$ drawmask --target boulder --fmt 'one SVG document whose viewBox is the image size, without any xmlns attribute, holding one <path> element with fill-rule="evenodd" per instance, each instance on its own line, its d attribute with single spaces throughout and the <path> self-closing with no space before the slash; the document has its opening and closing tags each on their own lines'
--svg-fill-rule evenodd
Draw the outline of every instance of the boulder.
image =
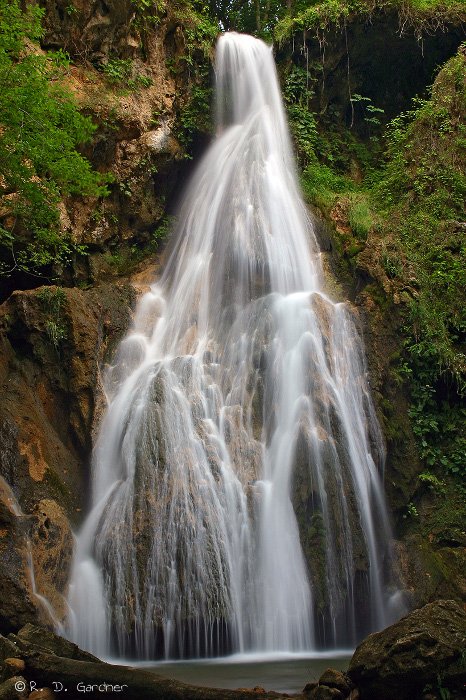
<svg viewBox="0 0 466 700">
<path fill-rule="evenodd" d="M 14 643 L 0 634 L 0 663 L 3 663 L 5 659 L 10 658 L 15 658 L 19 655 L 17 647 Z"/>
<path fill-rule="evenodd" d="M 436 601 L 416 610 L 381 632 L 373 634 L 363 641 L 356 650 L 351 660 L 348 673 L 353 682 L 358 686 L 362 700 L 394 700 L 406 700 L 416 697 L 428 686 L 446 688 L 452 697 L 460 694 L 466 681 L 466 667 L 464 663 L 464 650 L 466 646 L 466 613 L 456 601 Z"/>
<path fill-rule="evenodd" d="M 29 700 L 55 700 L 57 696 L 50 688 L 42 688 L 33 691 L 29 696 Z"/>
<path fill-rule="evenodd" d="M 318 685 L 312 692 L 310 696 L 311 700 L 343 700 L 344 696 L 338 689 L 329 687 L 324 685 Z"/>
<path fill-rule="evenodd" d="M 349 694 L 354 686 L 350 678 L 344 673 L 332 668 L 327 668 L 319 679 L 319 685 L 335 688 L 345 695 Z"/>
<path fill-rule="evenodd" d="M 28 697 L 27 682 L 22 676 L 15 676 L 0 684 L 0 700 L 18 700 Z"/>
<path fill-rule="evenodd" d="M 80 649 L 77 645 L 56 634 L 51 631 L 39 626 L 31 624 L 26 624 L 18 633 L 16 637 L 17 645 L 22 651 L 22 655 L 26 656 L 36 650 L 40 650 L 62 657 L 84 661 L 91 661 L 96 662 L 100 660 L 96 657 L 89 653 Z"/>
<path fill-rule="evenodd" d="M 21 675 L 25 669 L 25 663 L 23 659 L 17 658 L 6 658 L 3 663 L 2 680 L 6 680 L 12 677 Z"/>
</svg>

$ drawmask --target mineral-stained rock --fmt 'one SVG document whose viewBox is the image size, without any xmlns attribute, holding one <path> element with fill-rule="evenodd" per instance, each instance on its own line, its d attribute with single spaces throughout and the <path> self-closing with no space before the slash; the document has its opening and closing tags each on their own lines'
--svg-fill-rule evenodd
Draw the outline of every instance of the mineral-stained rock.
<svg viewBox="0 0 466 700">
<path fill-rule="evenodd" d="M 30 552 L 27 534 L 28 526 L 11 489 L 4 479 L 0 475 L 0 630 L 9 631 L 29 621 L 40 621 L 40 614 L 32 595 L 32 591 L 29 561 Z M 0 659 L 16 656 L 14 649 L 0 636 Z"/>
<path fill-rule="evenodd" d="M 40 594 L 46 597 L 60 618 L 64 617 L 64 597 L 69 576 L 73 547 L 73 539 L 69 522 L 62 508 L 54 501 L 50 499 L 43 499 L 36 506 L 33 512 L 32 530 L 31 534 L 32 554 L 35 576 L 35 584 Z"/>
<path fill-rule="evenodd" d="M 89 478 L 89 460 L 93 431 L 105 399 L 100 378 L 101 368 L 115 344 L 129 325 L 130 309 L 136 294 L 131 285 L 104 285 L 91 290 L 49 288 L 15 293 L 0 308 L 0 491 L 0 628 L 4 633 L 16 630 L 28 622 L 46 624 L 50 620 L 34 591 L 48 599 L 58 618 L 63 616 L 63 596 L 68 578 L 72 547 L 70 523 L 77 523 L 84 508 Z"/>
<path fill-rule="evenodd" d="M 460 692 L 466 680 L 466 669 L 463 656 L 466 645 L 466 613 L 459 604 L 453 601 L 437 601 L 415 611 L 381 632 L 373 634 L 363 641 L 356 650 L 350 663 L 348 674 L 358 687 L 363 700 L 394 700 L 403 700 L 415 697 L 429 684 L 437 686 L 439 682 L 452 693 Z"/>
</svg>

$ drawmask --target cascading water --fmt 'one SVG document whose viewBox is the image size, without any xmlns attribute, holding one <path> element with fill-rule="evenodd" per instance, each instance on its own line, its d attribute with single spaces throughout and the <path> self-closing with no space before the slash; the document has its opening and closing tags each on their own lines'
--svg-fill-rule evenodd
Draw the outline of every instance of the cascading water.
<svg viewBox="0 0 466 700">
<path fill-rule="evenodd" d="M 139 302 L 133 328 L 122 343 L 107 382 L 109 405 L 94 452 L 93 508 L 77 540 L 69 597 L 68 633 L 79 645 L 103 656 L 112 652 L 144 658 L 216 655 L 230 651 L 300 651 L 353 644 L 363 633 L 387 623 L 386 575 L 389 557 L 389 529 L 379 474 L 384 458 L 381 436 L 370 397 L 361 345 L 349 309 L 323 294 L 318 246 L 296 184 L 292 152 L 271 50 L 258 39 L 233 33 L 220 37 L 216 59 L 218 134 L 191 181 L 174 235 L 174 246 L 162 278 Z"/>
</svg>

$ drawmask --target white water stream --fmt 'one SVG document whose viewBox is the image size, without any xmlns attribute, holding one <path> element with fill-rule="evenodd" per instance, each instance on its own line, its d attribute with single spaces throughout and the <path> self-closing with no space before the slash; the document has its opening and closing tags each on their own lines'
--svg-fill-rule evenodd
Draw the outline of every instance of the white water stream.
<svg viewBox="0 0 466 700">
<path fill-rule="evenodd" d="M 382 439 L 372 405 L 362 347 L 348 308 L 323 294 L 319 252 L 311 224 L 298 191 L 290 141 L 271 50 L 258 39 L 233 33 L 222 35 L 216 52 L 218 134 L 193 176 L 181 210 L 170 257 L 163 276 L 139 302 L 133 327 L 121 345 L 107 380 L 109 406 L 101 427 L 93 458 L 93 507 L 77 540 L 69 597 L 68 634 L 75 642 L 98 655 L 135 655 L 140 658 L 209 656 L 234 651 L 301 651 L 354 644 L 359 635 L 388 623 L 388 595 L 385 584 L 390 534 L 380 477 L 384 456 Z"/>
</svg>

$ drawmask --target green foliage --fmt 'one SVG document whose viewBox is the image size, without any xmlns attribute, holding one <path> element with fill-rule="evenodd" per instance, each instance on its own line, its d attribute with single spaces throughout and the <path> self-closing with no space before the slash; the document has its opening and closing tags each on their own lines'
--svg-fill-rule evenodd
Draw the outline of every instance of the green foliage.
<svg viewBox="0 0 466 700">
<path fill-rule="evenodd" d="M 193 0 L 189 2 L 185 0 L 179 0 L 170 7 L 172 18 L 182 26 L 185 43 L 183 54 L 177 59 L 183 62 L 196 77 L 199 71 L 203 75 L 206 69 L 205 60 L 209 61 L 212 57 L 213 45 L 219 33 L 219 26 L 216 16 L 211 14 L 208 4 L 200 0 Z"/>
<path fill-rule="evenodd" d="M 284 81 L 283 95 L 292 133 L 296 143 L 301 162 L 306 165 L 315 159 L 315 151 L 319 139 L 315 115 L 309 110 L 309 105 L 314 93 L 313 89 L 309 82 L 309 71 L 294 64 L 287 74 Z"/>
<path fill-rule="evenodd" d="M 466 256 L 464 210 L 466 191 L 466 178 L 464 154 L 465 136 L 466 84 L 465 57 L 461 51 L 449 61 L 436 78 L 430 99 L 415 101 L 413 110 L 393 120 L 388 129 L 387 142 L 387 162 L 373 189 L 374 200 L 382 209 L 387 220 L 386 230 L 395 231 L 414 293 L 404 312 L 404 373 L 411 390 L 410 414 L 421 457 L 426 464 L 439 474 L 466 475 L 466 439 L 464 432 L 466 413 L 464 398 L 466 391 L 466 358 L 464 348 L 466 333 Z M 403 267 L 392 269 L 392 276 L 402 276 Z"/>
<path fill-rule="evenodd" d="M 406 512 L 403 516 L 404 519 L 409 518 L 418 518 L 419 514 L 417 508 L 413 502 L 409 502 L 406 508 Z"/>
<path fill-rule="evenodd" d="M 159 252 L 161 246 L 166 240 L 173 227 L 175 218 L 170 215 L 166 215 L 150 234 L 149 241 L 142 246 L 135 244 L 128 248 L 118 250 L 113 253 L 106 253 L 104 257 L 105 261 L 119 274 L 126 273 L 136 267 L 145 259 L 149 256 Z"/>
<path fill-rule="evenodd" d="M 175 221 L 175 217 L 171 215 L 166 215 L 159 225 L 154 230 L 152 234 L 151 239 L 155 244 L 157 244 L 167 239 L 169 234 L 173 228 Z"/>
<path fill-rule="evenodd" d="M 135 28 L 139 30 L 143 38 L 147 29 L 153 28 L 159 25 L 163 16 L 166 15 L 166 4 L 165 0 L 131 0 L 131 4 L 134 9 L 134 13 L 133 24 Z"/>
<path fill-rule="evenodd" d="M 371 210 L 367 195 L 362 194 L 358 194 L 351 199 L 348 214 L 348 218 L 349 224 L 354 235 L 359 241 L 366 241 L 369 233 L 374 224 L 374 215 Z"/>
<path fill-rule="evenodd" d="M 429 471 L 424 471 L 419 476 L 419 481 L 427 485 L 429 489 L 436 493 L 445 493 L 445 481 L 440 480 L 433 473 Z"/>
<path fill-rule="evenodd" d="M 60 78 L 66 74 L 68 61 L 63 52 L 42 55 L 25 48 L 25 38 L 37 41 L 41 34 L 40 22 L 43 10 L 34 5 L 28 5 L 26 12 L 22 11 L 19 1 L 0 0 L 0 201 L 2 212 L 0 222 L 0 273 L 8 276 L 16 270 L 37 273 L 47 265 L 67 263 L 76 252 L 72 242 L 60 233 L 58 204 L 61 198 L 71 195 L 104 196 L 107 192 L 104 185 L 105 177 L 94 171 L 87 160 L 75 150 L 77 146 L 90 140 L 94 131 L 93 123 L 80 113 L 72 96 L 62 85 Z"/>
<path fill-rule="evenodd" d="M 302 188 L 307 200 L 325 211 L 329 211 L 337 199 L 339 194 L 347 193 L 356 189 L 356 185 L 351 181 L 349 177 L 337 174 L 328 166 L 318 162 L 316 159 L 305 168 L 302 174 L 301 182 Z"/>
<path fill-rule="evenodd" d="M 62 308 L 66 300 L 66 296 L 63 290 L 59 287 L 43 287 L 38 291 L 37 296 L 49 317 L 45 320 L 45 329 L 49 340 L 58 353 L 62 342 L 68 337 L 68 332 L 66 326 L 60 316 Z"/>
<path fill-rule="evenodd" d="M 191 157 L 189 150 L 194 134 L 200 132 L 204 132 L 210 128 L 211 120 L 212 88 L 203 84 L 197 84 L 192 87 L 188 103 L 180 113 L 179 122 L 179 127 L 177 131 L 178 138 L 185 148 L 187 157 Z"/>
<path fill-rule="evenodd" d="M 102 70 L 110 85 L 124 87 L 131 91 L 137 90 L 142 87 L 146 88 L 151 86 L 153 81 L 149 76 L 138 73 L 135 69 L 132 59 L 123 59 L 111 58 L 102 66 Z"/>
<path fill-rule="evenodd" d="M 355 16 L 371 16 L 377 12 L 397 12 L 404 28 L 412 27 L 419 36 L 424 32 L 428 32 L 435 28 L 444 26 L 450 22 L 460 23 L 464 17 L 464 0 L 296 0 L 289 5 L 290 10 L 279 19 L 274 29 L 275 39 L 282 43 L 296 32 L 306 30 L 322 31 L 327 29 L 331 26 L 343 26 Z"/>
<path fill-rule="evenodd" d="M 459 481 L 466 473 L 466 440 L 464 436 L 466 379 L 465 343 L 466 339 L 466 223 L 464 219 L 464 203 L 466 195 L 465 152 L 466 141 L 465 122 L 466 93 L 464 53 L 460 50 L 457 56 L 448 62 L 437 77 L 429 99 L 415 100 L 411 110 L 393 120 L 388 127 L 384 141 L 385 155 L 381 163 L 381 144 L 372 140 L 364 148 L 346 128 L 337 128 L 314 115 L 306 134 L 306 122 L 312 89 L 303 69 L 292 69 L 284 78 L 284 92 L 296 144 L 303 164 L 302 185 L 307 200 L 348 225 L 349 233 L 335 234 L 334 241 L 348 261 L 360 251 L 371 234 L 381 242 L 380 262 L 403 303 L 399 307 L 403 320 L 402 336 L 404 343 L 398 371 L 411 393 L 410 415 L 421 458 L 440 484 L 446 475 Z M 371 129 L 378 129 L 381 112 L 367 98 L 356 94 L 351 97 L 355 108 L 360 111 Z M 387 294 L 376 284 L 365 288 L 382 309 L 388 305 Z M 357 181 L 351 178 L 353 161 L 360 164 Z"/>
<path fill-rule="evenodd" d="M 403 269 L 402 263 L 399 257 L 390 252 L 386 250 L 382 253 L 382 258 L 381 260 L 383 268 L 389 278 L 394 279 L 400 277 L 402 273 Z"/>
<path fill-rule="evenodd" d="M 378 140 L 376 135 L 374 135 L 374 131 L 378 132 L 381 125 L 381 117 L 384 113 L 384 110 L 378 107 L 373 104 L 371 98 L 363 96 L 357 93 L 353 93 L 350 99 L 350 102 L 352 109 L 354 119 L 355 108 L 358 108 L 362 113 L 363 120 L 366 125 L 369 138 L 374 140 Z"/>
<path fill-rule="evenodd" d="M 267 39 L 272 38 L 274 27 L 279 19 L 285 16 L 287 8 L 283 0 L 210 0 L 210 9 L 212 16 L 216 16 L 225 30 L 233 30 L 257 35 Z"/>
</svg>

